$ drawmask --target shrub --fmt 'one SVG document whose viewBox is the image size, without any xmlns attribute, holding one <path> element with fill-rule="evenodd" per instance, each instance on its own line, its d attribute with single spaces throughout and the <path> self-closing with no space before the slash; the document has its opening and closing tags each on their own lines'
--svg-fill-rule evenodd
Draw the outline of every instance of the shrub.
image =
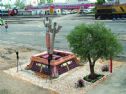
<svg viewBox="0 0 126 94">
<path fill-rule="evenodd" d="M 102 66 L 102 70 L 101 68 L 102 72 L 106 72 L 109 71 L 109 66 L 107 65 Z"/>
<path fill-rule="evenodd" d="M 84 87 L 84 80 L 83 79 L 79 79 L 78 82 L 78 86 L 80 87 Z"/>
</svg>

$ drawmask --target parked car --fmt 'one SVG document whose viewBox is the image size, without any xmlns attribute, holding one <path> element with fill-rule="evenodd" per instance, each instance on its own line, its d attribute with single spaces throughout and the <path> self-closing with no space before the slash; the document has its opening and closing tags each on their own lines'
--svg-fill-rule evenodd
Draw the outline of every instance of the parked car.
<svg viewBox="0 0 126 94">
<path fill-rule="evenodd" d="M 0 9 L 0 16 L 13 16 L 18 14 L 18 10 L 16 9 Z"/>
<path fill-rule="evenodd" d="M 84 13 L 93 13 L 94 7 L 90 7 L 88 8 L 83 10 Z"/>
<path fill-rule="evenodd" d="M 71 12 L 70 10 L 70 14 L 74 14 L 78 12 L 76 10 L 72 10 Z"/>
<path fill-rule="evenodd" d="M 70 14 L 70 11 L 66 10 L 63 10 L 62 13 L 62 15 L 65 15 Z"/>
</svg>

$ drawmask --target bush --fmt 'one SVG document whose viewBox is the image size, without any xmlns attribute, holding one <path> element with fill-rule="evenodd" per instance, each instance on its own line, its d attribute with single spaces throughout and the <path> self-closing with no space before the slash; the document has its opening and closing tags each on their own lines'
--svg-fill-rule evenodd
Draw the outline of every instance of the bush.
<svg viewBox="0 0 126 94">
<path fill-rule="evenodd" d="M 78 82 L 78 86 L 80 87 L 84 87 L 84 80 L 83 79 L 79 79 Z"/>
<path fill-rule="evenodd" d="M 107 65 L 102 66 L 102 70 L 101 68 L 102 72 L 106 72 L 109 71 L 109 66 Z"/>
<path fill-rule="evenodd" d="M 85 85 L 84 80 L 83 79 L 79 79 L 77 82 L 76 84 L 75 82 L 75 86 L 76 88 L 80 87 L 84 87 Z"/>
</svg>

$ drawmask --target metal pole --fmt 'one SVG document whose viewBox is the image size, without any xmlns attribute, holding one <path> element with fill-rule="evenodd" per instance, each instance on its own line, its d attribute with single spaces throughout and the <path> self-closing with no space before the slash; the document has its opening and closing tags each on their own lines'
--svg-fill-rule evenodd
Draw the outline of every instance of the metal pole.
<svg viewBox="0 0 126 94">
<path fill-rule="evenodd" d="M 19 55 L 18 51 L 16 51 L 16 55 L 17 63 L 17 71 L 18 73 L 18 69 L 19 61 L 18 63 L 19 59 Z"/>
<path fill-rule="evenodd" d="M 112 73 L 112 58 L 110 58 L 110 67 L 109 70 L 110 68 L 110 73 Z"/>
<path fill-rule="evenodd" d="M 51 78 L 51 65 L 50 65 L 52 58 L 52 54 L 49 54 L 48 59 L 48 63 L 49 75 L 50 80 Z"/>
</svg>

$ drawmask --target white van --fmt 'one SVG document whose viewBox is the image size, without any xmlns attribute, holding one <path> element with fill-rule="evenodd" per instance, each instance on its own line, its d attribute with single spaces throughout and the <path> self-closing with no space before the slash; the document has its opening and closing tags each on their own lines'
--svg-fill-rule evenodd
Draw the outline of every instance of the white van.
<svg viewBox="0 0 126 94">
<path fill-rule="evenodd" d="M 87 7 L 89 8 L 83 10 L 84 13 L 92 13 L 94 8 L 96 7 L 92 6 L 91 7 Z"/>
</svg>

